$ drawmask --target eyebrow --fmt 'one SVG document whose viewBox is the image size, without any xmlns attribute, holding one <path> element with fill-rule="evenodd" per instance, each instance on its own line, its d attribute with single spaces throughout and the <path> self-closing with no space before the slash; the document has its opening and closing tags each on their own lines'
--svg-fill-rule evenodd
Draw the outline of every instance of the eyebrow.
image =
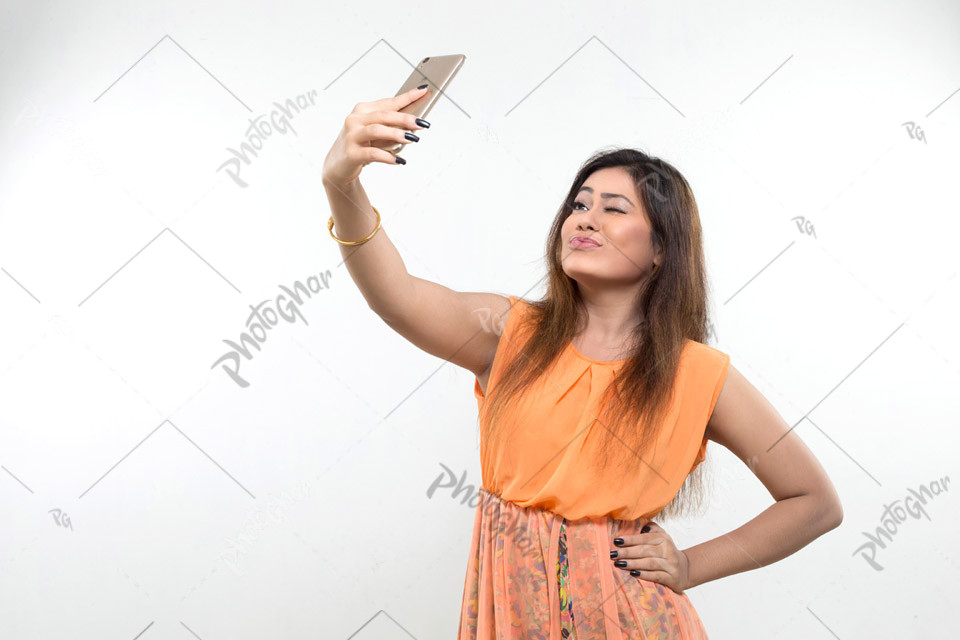
<svg viewBox="0 0 960 640">
<path fill-rule="evenodd" d="M 635 206 L 633 202 L 628 198 L 622 194 L 608 193 L 601 193 L 600 196 L 604 199 L 618 198 L 622 198 L 628 202 L 631 206 Z M 586 191 L 592 194 L 594 192 L 593 188 L 588 186 L 584 186 L 577 192 Z"/>
</svg>

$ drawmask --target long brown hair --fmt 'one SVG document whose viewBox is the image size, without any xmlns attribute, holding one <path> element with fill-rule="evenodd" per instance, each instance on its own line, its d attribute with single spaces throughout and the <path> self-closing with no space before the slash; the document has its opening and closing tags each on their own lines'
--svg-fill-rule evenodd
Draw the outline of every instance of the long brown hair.
<svg viewBox="0 0 960 640">
<path fill-rule="evenodd" d="M 662 248 L 662 262 L 644 281 L 635 300 L 638 322 L 631 334 L 631 352 L 606 394 L 612 411 L 596 421 L 603 439 L 598 444 L 599 458 L 592 463 L 597 471 L 612 469 L 612 478 L 621 478 L 645 463 L 643 456 L 659 432 L 660 418 L 670 407 L 681 351 L 688 339 L 703 343 L 708 333 L 707 288 L 699 213 L 691 188 L 679 171 L 669 163 L 635 149 L 618 147 L 597 152 L 583 163 L 553 221 L 547 245 L 548 287 L 543 300 L 527 301 L 531 306 L 524 330 L 532 333 L 518 354 L 504 370 L 481 411 L 487 417 L 484 435 L 488 442 L 502 435 L 497 420 L 506 406 L 547 372 L 582 327 L 587 313 L 575 281 L 563 272 L 561 228 L 584 181 L 597 169 L 619 167 L 629 172 L 651 224 L 654 246 Z M 693 499 L 699 509 L 703 495 L 701 465 L 690 475 L 679 493 L 661 512 L 668 517 L 686 512 Z M 625 402 L 616 402 L 612 385 L 616 384 Z"/>
</svg>

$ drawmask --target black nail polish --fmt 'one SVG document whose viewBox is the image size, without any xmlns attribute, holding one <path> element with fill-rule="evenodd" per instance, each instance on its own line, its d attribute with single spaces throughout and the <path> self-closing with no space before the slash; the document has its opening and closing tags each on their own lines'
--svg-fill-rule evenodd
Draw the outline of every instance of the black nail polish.
<svg viewBox="0 0 960 640">
<path fill-rule="evenodd" d="M 617 558 L 618 554 L 618 552 L 617 550 L 614 550 L 610 551 L 610 558 L 612 559 Z"/>
<path fill-rule="evenodd" d="M 617 546 L 621 546 L 625 543 L 623 539 L 618 537 L 613 540 L 614 544 Z"/>
<path fill-rule="evenodd" d="M 639 577 L 641 574 L 640 570 L 639 570 L 634 569 L 630 571 L 630 574 L 635 577 Z"/>
<path fill-rule="evenodd" d="M 408 140 L 414 142 L 418 142 L 420 138 L 414 134 L 409 132 L 405 132 L 404 137 Z"/>
<path fill-rule="evenodd" d="M 430 128 L 430 123 L 422 119 L 416 117 L 415 121 L 417 125 L 422 127 L 429 128 Z"/>
<path fill-rule="evenodd" d="M 621 568 L 626 567 L 628 561 L 624 560 L 618 560 L 614 562 L 614 565 Z"/>
<path fill-rule="evenodd" d="M 395 159 L 395 163 L 400 164 L 406 164 L 406 160 L 403 158 L 399 156 L 396 156 Z"/>
<path fill-rule="evenodd" d="M 428 83 L 425 83 L 417 87 L 418 91 L 420 89 L 422 89 L 428 86 Z"/>
</svg>

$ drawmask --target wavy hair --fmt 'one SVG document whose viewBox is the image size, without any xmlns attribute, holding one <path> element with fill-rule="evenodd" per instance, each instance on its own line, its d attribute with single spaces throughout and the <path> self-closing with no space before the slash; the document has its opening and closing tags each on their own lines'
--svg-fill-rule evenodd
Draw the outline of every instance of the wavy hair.
<svg viewBox="0 0 960 640">
<path fill-rule="evenodd" d="M 488 442 L 502 435 L 498 420 L 507 405 L 516 400 L 549 369 L 585 325 L 587 313 L 576 282 L 563 271 L 561 227 L 573 210 L 573 201 L 587 178 L 600 168 L 619 167 L 629 172 L 652 228 L 652 242 L 663 251 L 662 262 L 645 278 L 636 296 L 637 323 L 631 334 L 629 357 L 606 392 L 597 426 L 602 426 L 597 459 L 592 462 L 597 471 L 613 470 L 612 478 L 622 478 L 644 463 L 643 454 L 657 438 L 662 416 L 670 407 L 681 352 L 687 339 L 703 343 L 708 334 L 707 289 L 701 226 L 696 202 L 688 182 L 673 165 L 636 149 L 618 147 L 597 152 L 583 163 L 553 221 L 546 247 L 548 282 L 546 295 L 540 301 L 527 301 L 532 307 L 523 329 L 532 331 L 519 353 L 504 370 L 481 411 L 486 416 L 484 436 Z M 679 493 L 659 512 L 668 517 L 685 513 L 694 501 L 700 508 L 703 495 L 702 464 L 687 477 Z M 627 401 L 619 402 L 612 393 L 614 383 Z"/>
</svg>

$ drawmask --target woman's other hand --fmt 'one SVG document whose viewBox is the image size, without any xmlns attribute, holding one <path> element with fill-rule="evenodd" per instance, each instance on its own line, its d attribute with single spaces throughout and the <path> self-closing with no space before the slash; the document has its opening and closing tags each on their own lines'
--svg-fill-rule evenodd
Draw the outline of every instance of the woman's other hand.
<svg viewBox="0 0 960 640">
<path fill-rule="evenodd" d="M 617 568 L 629 572 L 636 577 L 662 584 L 669 587 L 677 594 L 682 594 L 688 583 L 689 571 L 689 562 L 685 553 L 677 548 L 668 533 L 655 522 L 650 521 L 641 529 L 641 533 L 636 535 L 626 535 L 614 539 L 615 549 L 611 550 L 611 560 Z M 617 545 L 618 540 L 622 540 L 623 545 Z"/>
</svg>

